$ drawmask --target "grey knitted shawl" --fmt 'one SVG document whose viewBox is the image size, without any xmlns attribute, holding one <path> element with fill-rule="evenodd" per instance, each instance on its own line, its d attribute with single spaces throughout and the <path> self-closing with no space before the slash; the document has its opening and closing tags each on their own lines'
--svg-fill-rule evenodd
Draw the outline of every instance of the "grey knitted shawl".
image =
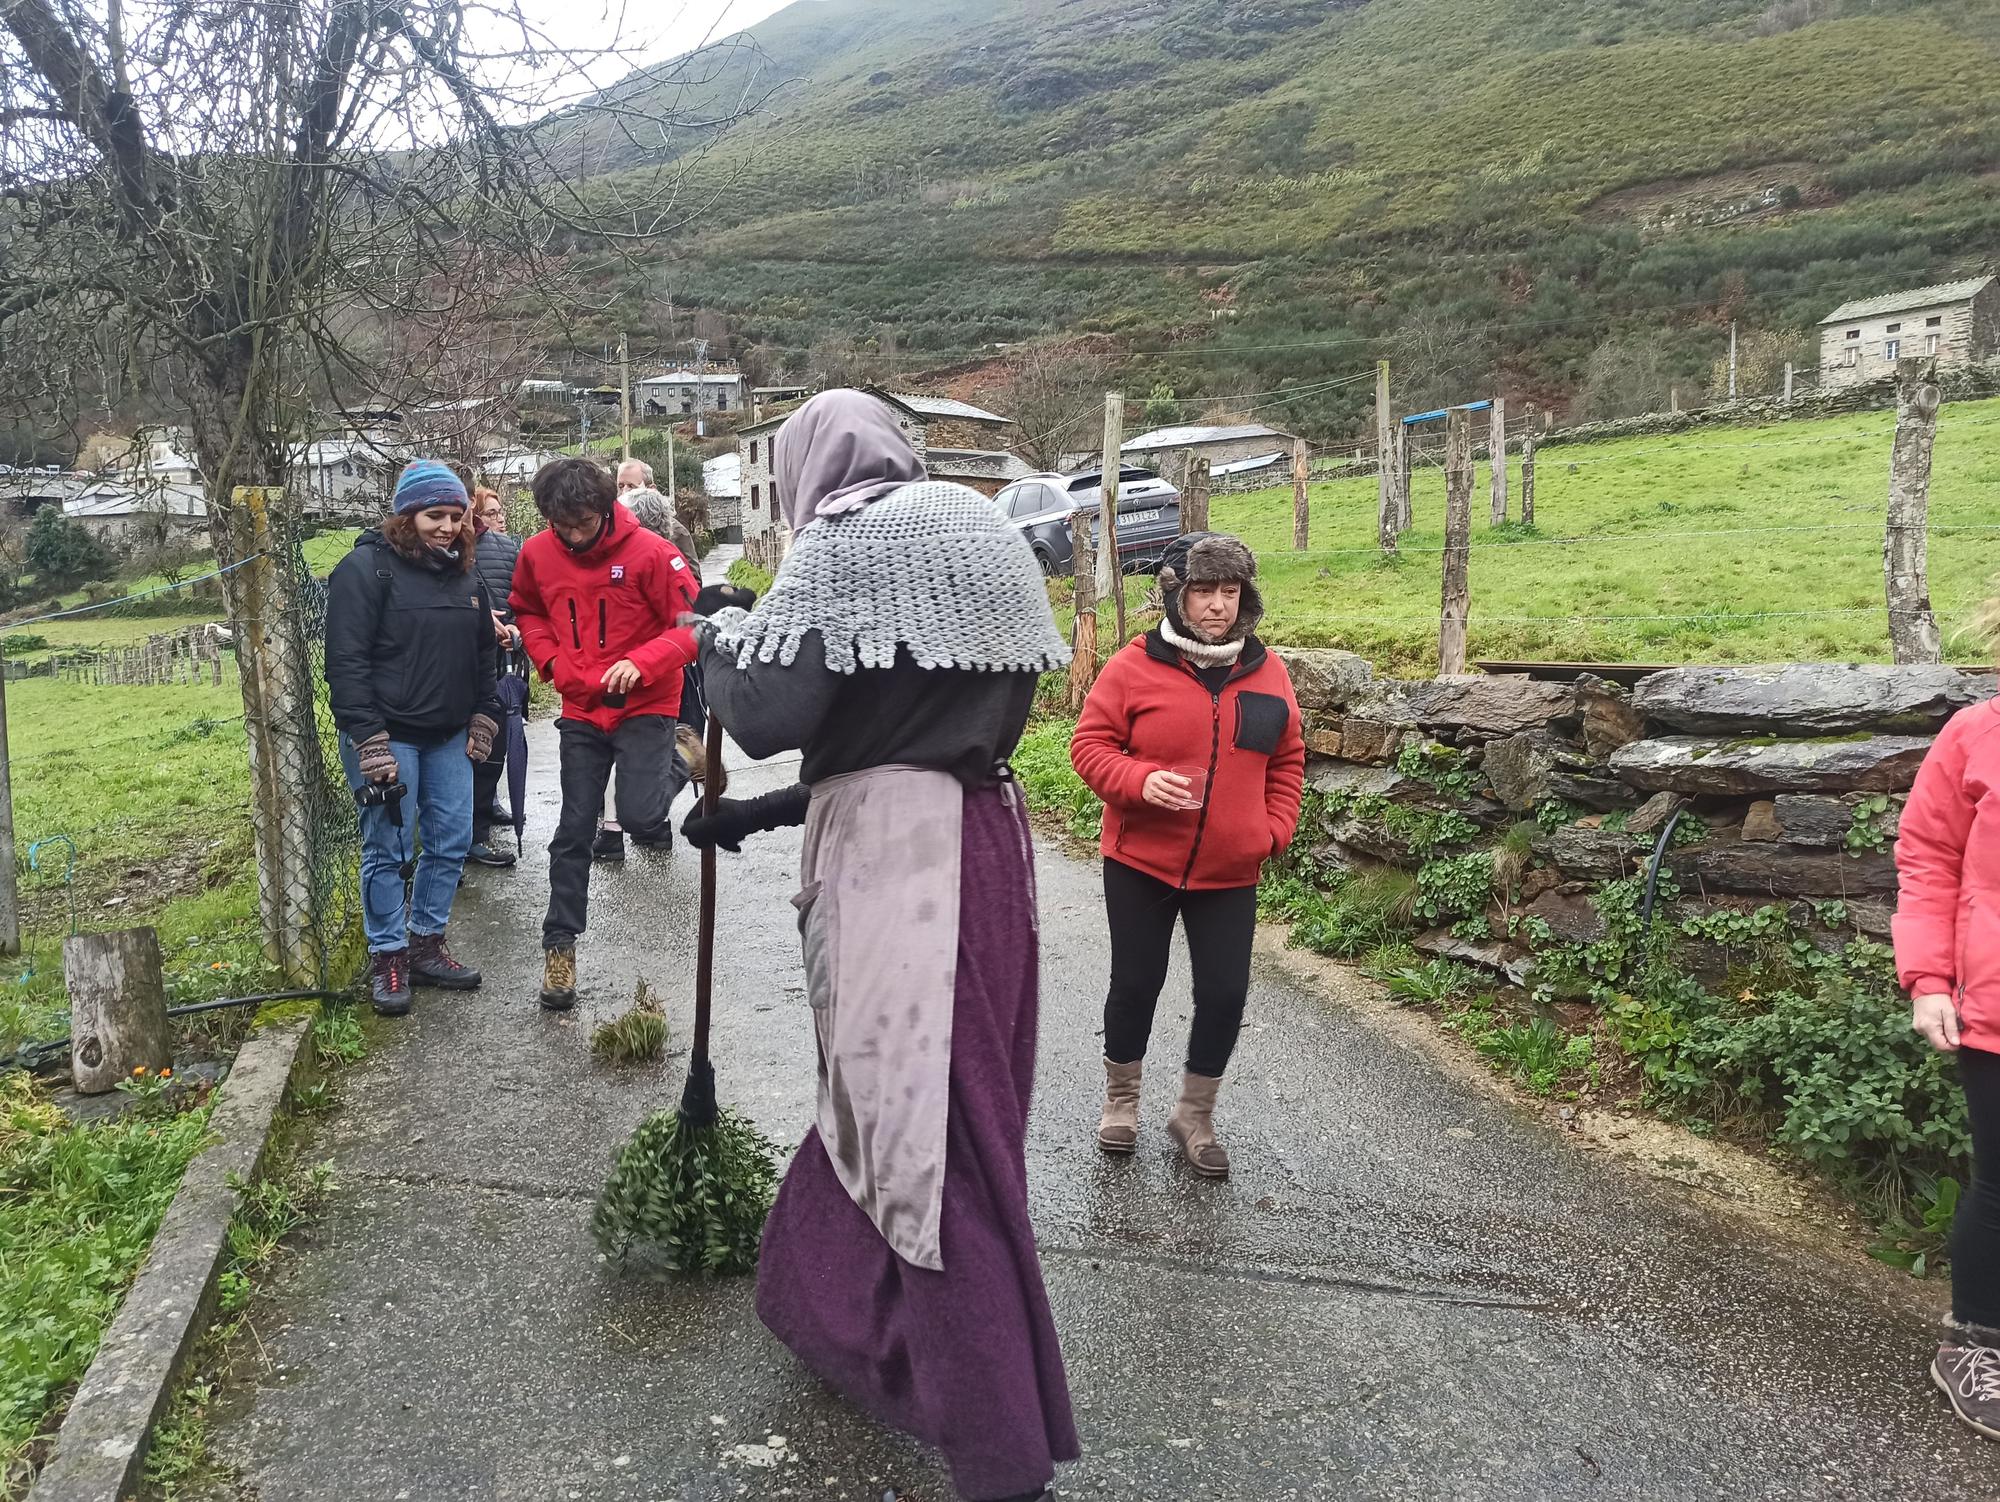
<svg viewBox="0 0 2000 1502">
<path fill-rule="evenodd" d="M 771 589 L 751 613 L 732 608 L 718 612 L 703 628 L 704 637 L 743 667 L 754 661 L 791 664 L 807 631 L 820 632 L 829 669 L 841 673 L 892 666 L 901 647 L 922 667 L 1041 672 L 1065 666 L 1072 654 L 1055 626 L 1039 567 L 1025 538 L 980 493 L 954 483 L 926 480 L 908 484 L 859 511 L 822 517 L 799 533 Z"/>
</svg>

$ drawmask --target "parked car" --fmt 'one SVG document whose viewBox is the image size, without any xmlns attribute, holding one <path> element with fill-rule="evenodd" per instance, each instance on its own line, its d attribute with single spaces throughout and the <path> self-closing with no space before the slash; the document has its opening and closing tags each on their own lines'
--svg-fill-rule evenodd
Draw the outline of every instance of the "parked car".
<svg viewBox="0 0 2000 1502">
<path fill-rule="evenodd" d="M 1099 530 L 1096 519 L 1102 498 L 1102 470 L 1071 476 L 1049 473 L 1028 476 L 1003 488 L 994 501 L 1029 541 L 1045 574 L 1053 576 L 1069 574 L 1075 564 L 1071 517 L 1080 512 L 1092 517 L 1092 545 L 1097 545 Z M 1118 541 L 1121 569 L 1127 573 L 1152 571 L 1179 532 L 1180 494 L 1174 486 L 1148 469 L 1127 465 L 1119 474 Z"/>
</svg>

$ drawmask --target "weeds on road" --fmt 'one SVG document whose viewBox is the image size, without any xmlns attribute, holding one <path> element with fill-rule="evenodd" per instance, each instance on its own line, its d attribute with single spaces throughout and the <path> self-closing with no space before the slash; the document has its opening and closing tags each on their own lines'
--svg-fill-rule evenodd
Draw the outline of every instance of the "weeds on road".
<svg viewBox="0 0 2000 1502">
<path fill-rule="evenodd" d="M 598 1024 L 591 1035 L 591 1053 L 601 1061 L 613 1064 L 653 1063 L 664 1056 L 669 1030 L 664 1008 L 645 980 L 638 981 L 633 1005 L 616 1019 Z"/>
</svg>

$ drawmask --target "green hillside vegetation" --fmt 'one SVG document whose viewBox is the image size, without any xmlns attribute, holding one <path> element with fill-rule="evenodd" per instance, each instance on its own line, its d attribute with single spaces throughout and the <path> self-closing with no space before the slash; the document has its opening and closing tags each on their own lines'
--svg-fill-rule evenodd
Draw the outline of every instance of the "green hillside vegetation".
<svg viewBox="0 0 2000 1502">
<path fill-rule="evenodd" d="M 766 81 L 796 77 L 764 114 L 725 133 L 692 169 L 703 212 L 672 266 L 630 279 L 604 320 L 636 322 L 667 281 L 679 306 L 724 312 L 743 342 L 794 357 L 820 339 L 897 340 L 902 369 L 1055 329 L 1104 331 L 1149 354 L 1121 372 L 1129 392 L 1163 380 L 1183 396 L 1263 389 L 1356 369 L 1422 318 L 1474 330 L 1448 368 L 1408 369 L 1411 395 L 1465 397 L 1495 381 L 1554 402 L 1578 387 L 1590 351 L 1615 332 L 1663 330 L 1682 376 L 1705 376 L 1731 315 L 1757 327 L 1798 331 L 1843 298 L 1981 267 L 1996 241 L 2000 206 L 1983 175 L 2000 163 L 2000 16 L 1977 0 L 1189 0 L 1136 10 L 1123 0 L 1000 0 L 980 5 L 831 0 L 794 6 L 752 32 L 769 55 Z M 1326 437 L 1352 430 L 1367 394 L 1357 387 L 1266 414 Z M 1715 223 L 1656 224 L 1662 204 L 1682 199 Z M 1777 206 L 1743 215 L 1725 207 L 1770 184 Z"/>
<path fill-rule="evenodd" d="M 1681 435 L 1543 448 L 1537 460 L 1536 527 L 1490 525 L 1489 468 L 1476 469 L 1470 575 L 1473 658 L 1674 663 L 1687 661 L 1888 660 L 1881 552 L 1894 414 L 1881 413 L 1751 428 L 1708 428 Z M 1444 498 L 1442 469 L 1428 464 L 1413 477 L 1415 527 L 1392 562 L 1376 549 L 1376 483 L 1371 477 L 1312 486 L 1311 552 L 1291 551 L 1293 497 L 1289 486 L 1214 501 L 1211 524 L 1243 535 L 1259 553 L 1268 611 L 1263 634 L 1272 642 L 1348 647 L 1399 673 L 1435 672 Z M 1952 660 L 1983 661 L 1986 647 L 1960 628 L 2000 574 L 2000 400 L 1948 405 L 1940 418 L 1931 491 L 1930 583 Z M 1513 515 L 1518 516 L 1519 456 L 1512 463 Z"/>
</svg>

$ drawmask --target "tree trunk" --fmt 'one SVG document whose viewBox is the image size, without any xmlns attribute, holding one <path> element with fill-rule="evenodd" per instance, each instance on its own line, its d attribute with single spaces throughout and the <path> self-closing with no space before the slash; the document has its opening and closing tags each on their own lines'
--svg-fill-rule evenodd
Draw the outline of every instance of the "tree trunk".
<svg viewBox="0 0 2000 1502">
<path fill-rule="evenodd" d="M 1190 460 L 1187 484 L 1181 510 L 1182 533 L 1204 532 L 1209 529 L 1211 477 L 1211 464 L 1206 456 L 1195 456 Z"/>
<path fill-rule="evenodd" d="M 156 930 L 149 927 L 99 934 L 72 935 L 63 942 L 64 979 L 72 1014 L 72 1075 L 79 1093 L 104 1094 L 139 1068 L 158 1071 L 171 1065 L 162 961 Z"/>
<path fill-rule="evenodd" d="M 1448 415 L 1446 458 L 1447 503 L 1443 560 L 1440 641 L 1440 675 L 1454 675 L 1466 672 L 1467 639 L 1470 509 L 1474 475 L 1470 431 L 1470 414 L 1459 408 Z"/>
<path fill-rule="evenodd" d="M 1489 452 L 1491 475 L 1491 521 L 1495 527 L 1508 521 L 1509 505 L 1508 466 L 1506 444 L 1506 410 L 1504 397 L 1495 397 L 1491 409 Z"/>
<path fill-rule="evenodd" d="M 1293 462 L 1294 511 L 1293 546 L 1295 551 L 1305 552 L 1309 546 L 1310 516 L 1309 491 L 1309 448 L 1304 438 L 1297 438 L 1294 443 Z"/>
<path fill-rule="evenodd" d="M 1940 396 L 1933 362 L 1910 359 L 1898 362 L 1898 419 L 1893 448 L 1884 550 L 1886 599 L 1893 660 L 1897 663 L 1937 663 L 1940 659 L 1940 633 L 1928 594 L 1927 567 L 1928 493 Z"/>
<path fill-rule="evenodd" d="M 1394 446 L 1390 402 L 1389 361 L 1378 361 L 1376 388 L 1376 437 L 1378 480 L 1378 544 L 1385 555 L 1396 554 L 1398 534 L 1398 504 L 1393 454 Z"/>
<path fill-rule="evenodd" d="M 1077 512 L 1071 518 L 1073 546 L 1074 623 L 1069 683 L 1071 713 L 1079 713 L 1096 677 L 1099 650 L 1095 560 L 1088 534 L 1087 517 Z"/>
</svg>

